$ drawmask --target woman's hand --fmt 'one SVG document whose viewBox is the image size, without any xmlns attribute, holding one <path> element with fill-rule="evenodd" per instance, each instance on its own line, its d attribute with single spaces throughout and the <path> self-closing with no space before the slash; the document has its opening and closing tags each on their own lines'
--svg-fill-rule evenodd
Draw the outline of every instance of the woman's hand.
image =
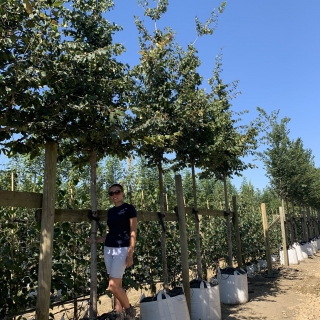
<svg viewBox="0 0 320 320">
<path fill-rule="evenodd" d="M 133 258 L 134 248 L 130 246 L 129 248 L 128 246 L 128 251 L 126 261 L 126 266 L 129 267 L 132 265 L 133 265 Z"/>
<path fill-rule="evenodd" d="M 133 256 L 128 254 L 126 260 L 126 267 L 129 267 L 133 265 Z"/>
</svg>

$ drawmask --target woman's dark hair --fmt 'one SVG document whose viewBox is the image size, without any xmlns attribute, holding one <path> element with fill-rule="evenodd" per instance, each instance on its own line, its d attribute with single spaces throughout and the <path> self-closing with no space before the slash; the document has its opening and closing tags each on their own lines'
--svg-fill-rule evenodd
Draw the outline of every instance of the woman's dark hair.
<svg viewBox="0 0 320 320">
<path fill-rule="evenodd" d="M 111 188 L 115 186 L 119 187 L 122 193 L 123 192 L 124 192 L 123 186 L 117 183 L 112 184 L 109 188 L 109 192 Z"/>
</svg>

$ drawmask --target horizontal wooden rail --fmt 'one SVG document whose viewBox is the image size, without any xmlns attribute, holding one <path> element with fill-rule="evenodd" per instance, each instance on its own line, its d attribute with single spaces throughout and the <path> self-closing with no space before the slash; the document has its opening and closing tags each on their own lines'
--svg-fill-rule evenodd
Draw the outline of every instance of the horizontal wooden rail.
<svg viewBox="0 0 320 320">
<path fill-rule="evenodd" d="M 0 206 L 35 208 L 42 208 L 42 194 L 40 193 L 27 192 L 9 191 L 4 191 L 0 190 Z M 76 210 L 72 209 L 56 209 L 55 212 L 54 222 L 61 222 L 65 221 L 74 222 L 89 221 L 88 216 L 89 209 Z M 138 221 L 159 221 L 158 212 L 138 211 Z M 227 214 L 222 210 L 214 210 L 202 208 L 197 208 L 197 215 L 205 215 L 217 217 L 218 216 L 223 217 Z M 178 221 L 176 213 L 172 212 L 165 212 L 165 221 Z M 101 221 L 107 221 L 107 210 L 98 210 L 98 215 Z M 41 221 L 41 209 L 36 211 L 35 217 L 37 221 Z M 185 209 L 186 214 L 193 215 L 193 208 L 187 207 Z M 234 216 L 231 211 L 228 216 Z"/>
<path fill-rule="evenodd" d="M 63 222 L 67 221 L 72 222 L 76 222 L 89 221 L 88 214 L 91 211 L 87 209 L 78 210 L 70 209 L 56 209 L 55 212 L 54 222 Z M 152 212 L 139 210 L 137 211 L 138 215 L 138 221 L 157 221 L 159 220 L 158 216 L 158 212 Z M 224 216 L 224 211 L 218 210 L 198 209 L 198 214 L 204 215 L 217 216 Z M 178 221 L 176 213 L 170 212 L 165 212 L 165 216 L 164 221 Z M 98 210 L 97 214 L 101 222 L 102 221 L 107 221 L 107 210 Z M 36 221 L 41 222 L 41 209 L 38 209 L 35 214 Z M 186 207 L 186 214 L 192 214 L 192 208 Z"/>
<path fill-rule="evenodd" d="M 88 215 L 91 211 L 87 209 L 82 210 L 66 209 L 56 209 L 55 212 L 54 222 L 77 222 L 90 221 Z M 159 220 L 158 216 L 158 212 L 141 211 L 137 211 L 138 215 L 138 221 L 157 221 Z M 107 210 L 98 210 L 97 215 L 102 222 L 107 222 Z M 169 212 L 165 212 L 165 221 L 178 221 L 175 213 Z M 37 222 L 41 222 L 41 209 L 36 211 L 35 216 Z"/>
<path fill-rule="evenodd" d="M 276 223 L 280 221 L 280 215 L 274 219 L 268 227 L 269 230 L 275 223 Z"/>
<path fill-rule="evenodd" d="M 10 191 L 6 191 L 0 190 L 0 206 L 18 207 L 35 208 L 41 208 L 42 206 L 42 194 L 40 193 L 28 192 Z"/>
</svg>

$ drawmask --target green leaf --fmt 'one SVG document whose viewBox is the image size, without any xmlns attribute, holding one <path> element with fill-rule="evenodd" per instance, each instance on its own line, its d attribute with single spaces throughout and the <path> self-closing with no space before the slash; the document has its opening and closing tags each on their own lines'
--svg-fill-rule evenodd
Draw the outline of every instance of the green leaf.
<svg viewBox="0 0 320 320">
<path fill-rule="evenodd" d="M 31 14 L 33 10 L 33 6 L 31 4 L 28 0 L 23 0 L 23 5 L 28 14 Z"/>
<path fill-rule="evenodd" d="M 55 7 L 59 7 L 65 2 L 63 1 L 57 1 L 53 3 L 52 6 Z"/>
</svg>

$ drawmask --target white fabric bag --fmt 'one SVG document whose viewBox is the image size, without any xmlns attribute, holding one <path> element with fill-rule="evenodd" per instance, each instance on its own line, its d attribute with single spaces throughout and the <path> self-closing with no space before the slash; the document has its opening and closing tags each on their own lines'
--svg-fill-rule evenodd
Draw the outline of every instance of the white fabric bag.
<svg viewBox="0 0 320 320">
<path fill-rule="evenodd" d="M 140 320 L 190 320 L 190 317 L 186 301 L 185 295 L 181 294 L 173 297 L 171 297 L 162 290 L 160 290 L 157 294 L 155 301 L 141 302 L 145 297 L 144 293 L 141 297 L 140 302 Z M 166 299 L 163 299 L 162 295 L 165 295 Z"/>
<path fill-rule="evenodd" d="M 217 273 L 217 279 L 220 286 L 220 301 L 223 303 L 232 305 L 245 303 L 249 301 L 248 286 L 247 273 L 242 269 L 234 270 L 233 274 L 224 274 L 219 267 Z M 234 269 L 233 267 L 229 269 Z"/>
<path fill-rule="evenodd" d="M 191 320 L 221 320 L 221 312 L 220 295 L 219 284 L 212 286 L 209 282 L 201 281 L 200 288 L 190 288 L 191 310 Z M 206 283 L 206 288 L 204 287 Z"/>
</svg>

